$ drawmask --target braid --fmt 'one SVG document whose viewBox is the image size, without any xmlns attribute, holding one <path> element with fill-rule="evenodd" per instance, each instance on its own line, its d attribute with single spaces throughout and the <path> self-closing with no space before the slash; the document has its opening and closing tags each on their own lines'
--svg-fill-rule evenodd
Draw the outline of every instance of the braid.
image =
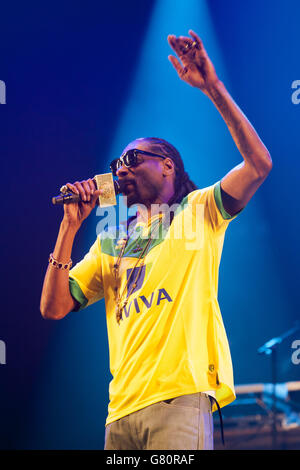
<svg viewBox="0 0 300 470">
<path fill-rule="evenodd" d="M 198 188 L 190 178 L 188 174 L 185 170 L 183 161 L 180 154 L 176 148 L 171 144 L 165 140 L 160 138 L 152 137 L 147 138 L 136 139 L 139 140 L 143 140 L 149 142 L 151 147 L 152 151 L 156 153 L 160 153 L 165 156 L 169 157 L 173 162 L 175 166 L 175 183 L 174 181 L 175 192 L 173 196 L 168 203 L 170 207 L 173 204 L 179 204 L 182 200 L 185 197 L 191 192 Z"/>
<path fill-rule="evenodd" d="M 185 197 L 191 192 L 197 189 L 197 187 L 194 182 L 190 179 L 188 174 L 185 171 L 182 176 L 181 172 L 180 174 L 176 173 L 175 182 L 175 192 L 173 197 L 170 202 L 169 200 L 169 205 L 175 204 L 179 204 L 182 200 Z"/>
</svg>

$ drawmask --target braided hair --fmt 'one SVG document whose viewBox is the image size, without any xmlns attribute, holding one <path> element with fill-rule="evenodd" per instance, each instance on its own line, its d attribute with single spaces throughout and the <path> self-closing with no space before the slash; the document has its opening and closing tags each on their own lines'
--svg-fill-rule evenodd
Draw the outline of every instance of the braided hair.
<svg viewBox="0 0 300 470">
<path fill-rule="evenodd" d="M 165 140 L 160 138 L 154 137 L 146 137 L 144 138 L 136 139 L 139 141 L 145 141 L 150 144 L 150 148 L 153 153 L 157 153 L 170 158 L 173 162 L 175 166 L 175 177 L 174 186 L 175 192 L 173 196 L 170 201 L 168 201 L 169 207 L 173 204 L 179 204 L 185 196 L 186 196 L 191 192 L 197 189 L 197 187 L 193 181 L 190 178 L 188 174 L 185 170 L 183 161 L 179 152 L 172 144 Z"/>
</svg>

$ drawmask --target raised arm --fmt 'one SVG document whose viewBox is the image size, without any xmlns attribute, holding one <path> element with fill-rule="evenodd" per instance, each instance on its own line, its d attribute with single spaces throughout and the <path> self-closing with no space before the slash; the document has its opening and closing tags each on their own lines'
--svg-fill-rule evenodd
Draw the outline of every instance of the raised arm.
<svg viewBox="0 0 300 470">
<path fill-rule="evenodd" d="M 225 210 L 231 215 L 236 214 L 247 204 L 256 191 L 266 178 L 272 168 L 272 162 L 269 152 L 246 117 L 234 101 L 217 75 L 214 67 L 198 35 L 190 30 L 189 33 L 191 37 L 177 37 L 173 35 L 168 36 L 169 44 L 176 53 L 178 58 L 170 55 L 169 58 L 181 79 L 192 86 L 201 89 L 214 104 L 222 116 L 243 158 L 243 162 L 232 169 L 221 181 L 222 199 Z"/>
</svg>

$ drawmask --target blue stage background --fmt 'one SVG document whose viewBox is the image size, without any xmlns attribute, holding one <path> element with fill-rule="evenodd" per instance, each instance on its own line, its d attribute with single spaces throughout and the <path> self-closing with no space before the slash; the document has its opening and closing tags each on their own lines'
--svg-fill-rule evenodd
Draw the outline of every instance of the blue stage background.
<svg viewBox="0 0 300 470">
<path fill-rule="evenodd" d="M 48 257 L 54 246 L 63 210 L 51 205 L 51 197 L 56 194 L 63 183 L 93 176 L 108 171 L 108 163 L 135 137 L 156 135 L 171 141 L 181 152 L 187 170 L 200 188 L 220 180 L 241 158 L 224 123 L 210 101 L 199 91 L 180 81 L 167 58 L 170 51 L 166 34 L 186 35 L 190 27 L 200 35 L 221 79 L 254 126 L 270 152 L 274 165 L 271 174 L 243 212 L 228 228 L 220 270 L 219 299 L 231 349 L 236 384 L 265 383 L 271 381 L 270 358 L 258 355 L 257 350 L 265 341 L 288 330 L 299 317 L 299 240 L 298 200 L 300 139 L 299 134 L 300 105 L 292 103 L 292 82 L 300 79 L 299 53 L 297 48 L 300 6 L 298 1 L 220 0 L 131 0 L 127 2 L 65 1 L 48 3 L 12 1 L 1 5 L 0 20 L 0 79 L 6 83 L 6 103 L 0 106 L 0 141 L 2 172 L 1 269 L 2 302 L 0 320 L 0 339 L 6 344 L 6 364 L 0 364 L 0 449 L 103 449 L 110 377 L 104 301 L 57 322 L 45 321 L 39 313 L 39 300 Z M 279 382 L 300 379 L 300 365 L 293 364 L 291 343 L 299 334 L 280 345 L 278 375 Z M 77 237 L 72 257 L 75 263 L 81 258 L 95 238 L 98 218 L 95 212 L 85 223 Z"/>
</svg>

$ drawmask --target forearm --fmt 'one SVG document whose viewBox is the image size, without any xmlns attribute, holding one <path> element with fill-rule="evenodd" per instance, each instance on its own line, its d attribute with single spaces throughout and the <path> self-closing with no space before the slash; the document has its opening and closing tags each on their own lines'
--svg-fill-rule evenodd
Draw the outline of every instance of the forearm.
<svg viewBox="0 0 300 470">
<path fill-rule="evenodd" d="M 240 109 L 227 91 L 223 83 L 218 80 L 213 86 L 209 88 L 207 94 L 218 110 L 226 123 L 234 141 L 238 148 L 246 164 L 253 168 L 259 177 L 263 177 L 272 167 L 272 161 L 267 149 L 260 139 L 254 128 Z"/>
<path fill-rule="evenodd" d="M 42 291 L 40 307 L 42 316 L 48 319 L 60 319 L 67 315 L 75 306 L 75 302 L 69 291 L 69 270 L 59 269 L 54 266 L 49 264 L 45 277 Z M 64 220 L 63 220 L 60 226 L 59 233 L 53 253 L 53 257 L 60 262 L 64 263 L 68 263 L 71 257 L 72 249 L 75 236 L 78 230 L 78 228 L 69 224 Z"/>
</svg>

